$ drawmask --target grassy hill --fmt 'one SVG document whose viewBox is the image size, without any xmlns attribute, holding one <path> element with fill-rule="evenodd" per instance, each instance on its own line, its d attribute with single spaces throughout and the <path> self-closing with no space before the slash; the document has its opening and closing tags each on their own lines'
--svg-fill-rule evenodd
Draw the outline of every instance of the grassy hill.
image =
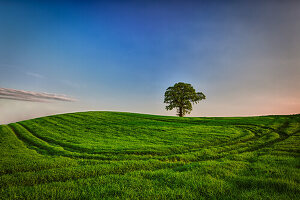
<svg viewBox="0 0 300 200">
<path fill-rule="evenodd" d="M 121 199 L 300 199 L 300 115 L 222 118 L 184 118 L 113 112 L 82 112 L 44 117 L 0 126 L 0 199 L 108 199 L 112 198 Z"/>
</svg>

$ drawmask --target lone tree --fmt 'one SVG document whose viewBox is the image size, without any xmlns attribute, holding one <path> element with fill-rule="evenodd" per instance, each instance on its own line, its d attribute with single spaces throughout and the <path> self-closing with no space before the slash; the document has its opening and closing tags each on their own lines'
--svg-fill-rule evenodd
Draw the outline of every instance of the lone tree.
<svg viewBox="0 0 300 200">
<path fill-rule="evenodd" d="M 167 103 L 166 110 L 171 110 L 175 108 L 177 108 L 177 115 L 182 118 L 185 114 L 189 114 L 192 110 L 192 103 L 196 104 L 202 100 L 206 98 L 206 96 L 201 92 L 196 92 L 192 85 L 187 83 L 179 82 L 180 83 L 176 83 L 174 86 L 167 88 L 167 89 L 165 93 L 164 103 Z"/>
</svg>

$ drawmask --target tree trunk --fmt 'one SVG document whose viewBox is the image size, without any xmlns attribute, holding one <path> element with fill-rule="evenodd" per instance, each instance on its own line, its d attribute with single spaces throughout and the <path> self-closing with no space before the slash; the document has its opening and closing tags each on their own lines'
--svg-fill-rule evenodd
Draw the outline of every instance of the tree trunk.
<svg viewBox="0 0 300 200">
<path fill-rule="evenodd" d="M 179 107 L 179 117 L 183 117 L 183 108 L 181 107 Z"/>
</svg>

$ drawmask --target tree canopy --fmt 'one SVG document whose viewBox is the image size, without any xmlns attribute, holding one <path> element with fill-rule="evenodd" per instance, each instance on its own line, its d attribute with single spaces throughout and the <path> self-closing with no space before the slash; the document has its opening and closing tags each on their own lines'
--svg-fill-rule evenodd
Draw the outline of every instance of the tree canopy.
<svg viewBox="0 0 300 200">
<path fill-rule="evenodd" d="M 169 104 L 166 106 L 166 110 L 171 110 L 175 108 L 177 109 L 177 114 L 180 118 L 181 117 L 185 116 L 186 114 L 190 114 L 192 110 L 192 104 L 196 104 L 202 100 L 206 98 L 206 96 L 201 92 L 196 92 L 192 85 L 187 83 L 180 82 L 175 84 L 174 85 L 174 86 L 167 88 L 167 89 L 164 96 L 164 103 Z"/>
</svg>

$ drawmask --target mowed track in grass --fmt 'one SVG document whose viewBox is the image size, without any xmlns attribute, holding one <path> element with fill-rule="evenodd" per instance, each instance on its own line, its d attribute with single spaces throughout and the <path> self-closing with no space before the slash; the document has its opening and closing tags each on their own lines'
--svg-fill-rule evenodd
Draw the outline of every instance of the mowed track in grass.
<svg viewBox="0 0 300 200">
<path fill-rule="evenodd" d="M 300 115 L 222 118 L 184 118 L 139 114 L 111 112 L 80 112 L 39 118 L 0 126 L 0 199 L 137 199 L 300 199 Z"/>
</svg>

